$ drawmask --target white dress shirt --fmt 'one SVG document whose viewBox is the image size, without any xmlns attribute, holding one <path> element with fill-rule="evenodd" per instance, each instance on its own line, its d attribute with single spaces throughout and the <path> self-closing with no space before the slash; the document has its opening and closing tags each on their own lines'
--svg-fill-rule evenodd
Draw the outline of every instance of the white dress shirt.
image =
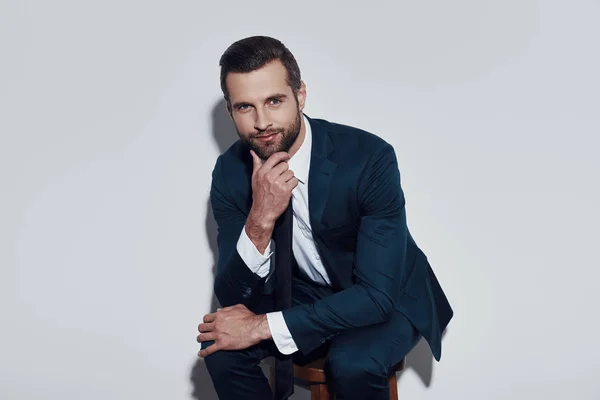
<svg viewBox="0 0 600 400">
<path fill-rule="evenodd" d="M 289 168 L 300 182 L 292 192 L 293 222 L 293 254 L 301 270 L 312 280 L 321 284 L 331 285 L 330 279 L 321 261 L 313 238 L 309 215 L 308 200 L 308 182 L 312 143 L 312 131 L 307 118 L 303 116 L 306 129 L 304 140 L 297 152 L 288 161 Z M 276 268 L 273 255 L 276 245 L 272 239 L 262 255 L 248 237 L 244 226 L 237 244 L 237 251 L 249 269 L 261 277 L 268 276 L 272 268 Z M 298 350 L 281 312 L 275 312 L 267 313 L 268 325 L 274 341 L 279 351 L 283 354 L 290 354 Z"/>
</svg>

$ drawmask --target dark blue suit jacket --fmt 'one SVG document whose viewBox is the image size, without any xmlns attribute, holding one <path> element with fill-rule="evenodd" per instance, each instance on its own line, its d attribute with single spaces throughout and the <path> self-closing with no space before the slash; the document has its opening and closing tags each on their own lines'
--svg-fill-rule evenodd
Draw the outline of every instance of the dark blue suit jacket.
<svg viewBox="0 0 600 400">
<path fill-rule="evenodd" d="M 402 311 L 428 342 L 437 361 L 441 356 L 441 334 L 453 316 L 453 312 L 424 254 L 410 235 L 406 221 L 405 202 L 394 148 L 378 136 L 355 128 L 309 117 L 313 138 L 308 184 L 310 220 L 316 245 L 336 293 L 313 304 L 298 305 L 283 311 L 285 321 L 300 351 L 306 355 L 342 330 L 379 323 L 388 319 L 394 309 Z M 253 164 L 248 148 L 238 140 L 223 154 L 218 157 L 213 173 L 210 195 L 212 208 L 218 227 L 218 264 L 214 286 L 215 294 L 223 307 L 243 303 L 250 308 L 264 290 L 265 280 L 249 270 L 235 248 L 252 204 L 251 179 Z"/>
</svg>

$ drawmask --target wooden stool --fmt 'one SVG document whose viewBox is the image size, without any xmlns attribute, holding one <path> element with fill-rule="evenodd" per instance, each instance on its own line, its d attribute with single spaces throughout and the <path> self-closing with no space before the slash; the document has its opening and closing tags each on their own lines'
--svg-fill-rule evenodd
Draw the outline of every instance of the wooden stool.
<svg viewBox="0 0 600 400">
<path fill-rule="evenodd" d="M 324 370 L 325 358 L 322 358 L 302 366 L 294 364 L 294 377 L 303 383 L 296 382 L 296 384 L 311 391 L 311 400 L 334 400 L 334 394 L 329 391 L 326 375 Z M 402 371 L 405 367 L 405 360 L 403 359 L 393 367 L 389 377 L 390 393 L 390 400 L 398 400 L 397 384 L 396 377 L 396 372 Z M 274 382 L 273 374 L 270 382 Z M 275 369 L 272 369 L 272 375 Z"/>
</svg>

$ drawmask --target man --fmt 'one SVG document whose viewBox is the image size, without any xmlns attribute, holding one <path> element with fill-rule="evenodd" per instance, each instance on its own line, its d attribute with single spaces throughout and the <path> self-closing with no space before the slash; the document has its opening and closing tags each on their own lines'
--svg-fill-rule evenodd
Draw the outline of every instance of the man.
<svg viewBox="0 0 600 400">
<path fill-rule="evenodd" d="M 197 339 L 202 344 L 199 356 L 203 357 L 220 399 L 272 399 L 272 392 L 258 364 L 264 357 L 275 356 L 277 364 L 275 397 L 286 398 L 293 390 L 290 374 L 292 361 L 303 363 L 321 356 L 327 356 L 327 372 L 338 399 L 389 399 L 388 377 L 391 367 L 402 359 L 422 336 L 427 340 L 436 360 L 441 358 L 441 334 L 454 314 L 425 256 L 410 235 L 406 224 L 405 203 L 394 149 L 382 139 L 368 132 L 303 115 L 307 90 L 294 57 L 280 41 L 267 37 L 249 37 L 232 44 L 221 57 L 221 85 L 229 113 L 241 138 L 218 158 L 213 172 L 210 196 L 214 216 L 218 226 L 218 262 L 214 290 L 223 308 L 204 316 Z"/>
</svg>

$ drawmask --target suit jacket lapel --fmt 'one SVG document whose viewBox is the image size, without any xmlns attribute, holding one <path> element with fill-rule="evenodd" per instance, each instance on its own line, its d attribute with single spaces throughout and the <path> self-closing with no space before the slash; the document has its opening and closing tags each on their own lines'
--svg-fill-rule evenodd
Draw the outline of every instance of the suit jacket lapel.
<svg viewBox="0 0 600 400">
<path fill-rule="evenodd" d="M 334 146 L 327 130 L 320 122 L 307 118 L 311 125 L 312 135 L 312 145 L 310 166 L 308 184 L 309 210 L 311 221 L 311 225 L 315 228 L 320 228 L 322 225 L 322 218 L 329 195 L 332 181 L 337 165 L 336 163 L 328 159 L 329 155 L 333 152 Z"/>
</svg>

